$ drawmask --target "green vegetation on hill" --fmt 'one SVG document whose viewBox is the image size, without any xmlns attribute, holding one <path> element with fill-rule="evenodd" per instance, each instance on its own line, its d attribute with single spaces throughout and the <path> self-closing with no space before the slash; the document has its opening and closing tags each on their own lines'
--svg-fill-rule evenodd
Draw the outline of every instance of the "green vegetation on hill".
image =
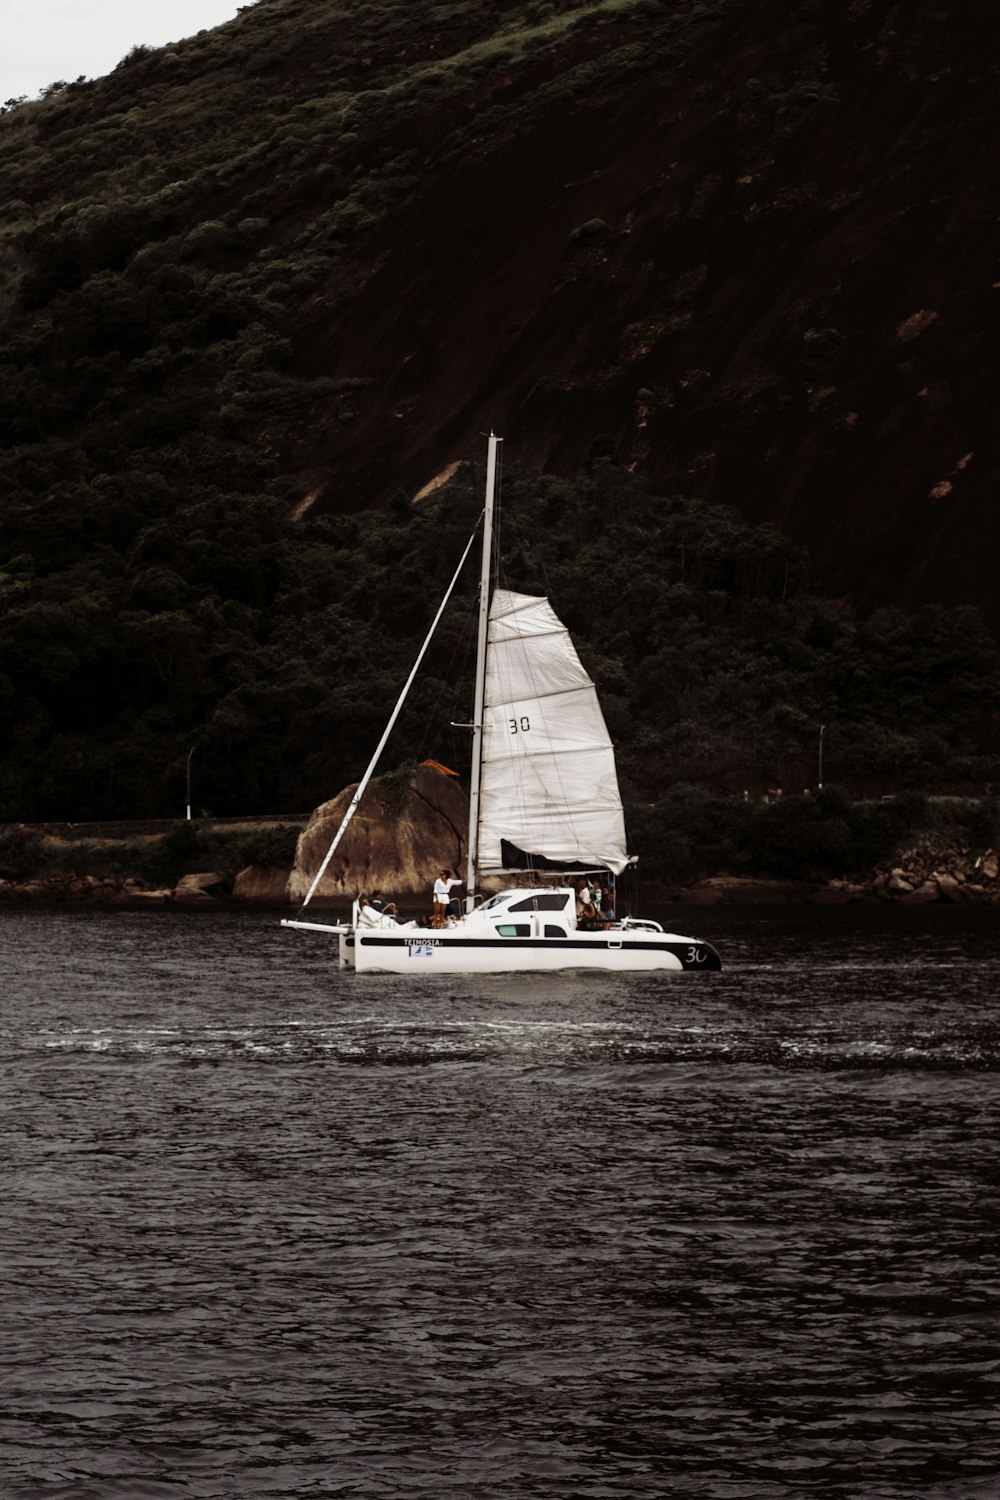
<svg viewBox="0 0 1000 1500">
<path fill-rule="evenodd" d="M 483 9 L 462 3 L 318 5 L 312 0 L 258 0 L 229 24 L 157 50 L 137 45 L 107 78 L 52 83 L 37 101 L 13 101 L 0 118 L 0 200 L 6 206 L 0 236 L 0 428 L 4 449 L 0 483 L 67 516 L 69 550 L 85 534 L 114 544 L 130 535 L 134 512 L 170 507 L 170 489 L 229 493 L 229 470 L 237 490 L 265 488 L 289 451 L 307 440 L 316 407 L 347 425 L 380 397 L 368 376 L 306 377 L 288 331 L 310 325 L 315 307 L 345 305 L 379 254 L 378 225 L 420 186 L 425 163 L 410 139 L 436 135 L 435 160 L 468 149 L 470 124 L 496 141 L 552 102 L 550 95 L 604 90 L 682 50 L 681 36 L 724 12 L 731 0 L 670 15 L 657 0 L 512 0 Z M 573 52 L 573 36 L 600 35 L 598 59 Z M 263 459 L 235 456 L 248 443 Z M 508 99 L 511 69 L 522 79 Z"/>
<path fill-rule="evenodd" d="M 357 516 L 290 519 L 284 502 L 265 485 L 254 492 L 251 470 L 214 495 L 178 496 L 157 517 L 136 516 L 133 535 L 68 548 L 56 516 L 28 508 L 2 581 L 0 807 L 6 820 L 162 815 L 180 804 L 188 751 L 194 745 L 195 802 L 218 815 L 298 809 L 323 801 L 362 772 L 481 507 L 481 475 L 469 469 L 430 501 Z M 655 804 L 679 781 L 729 791 L 814 785 L 819 728 L 824 725 L 828 780 L 892 790 L 983 783 L 997 774 L 995 726 L 1000 694 L 998 652 L 974 610 L 885 611 L 861 622 L 807 590 L 805 557 L 769 527 L 750 527 L 728 509 L 657 495 L 608 459 L 598 457 L 574 483 L 509 471 L 502 489 L 503 580 L 523 592 L 547 592 L 576 636 L 620 749 L 625 797 L 633 807 Z M 427 754 L 464 766 L 466 735 L 448 724 L 467 718 L 475 569 L 469 564 L 458 604 L 446 617 L 391 743 L 387 765 Z"/>
<path fill-rule="evenodd" d="M 337 491 L 337 466 L 320 476 L 302 458 L 314 425 L 349 434 L 365 420 L 404 425 L 416 397 L 380 388 L 366 368 L 331 374 L 330 309 L 345 309 L 388 251 L 382 231 L 438 166 L 515 139 L 527 126 L 612 97 L 685 55 L 714 24 L 749 9 L 744 0 L 682 6 L 662 0 L 512 0 L 494 6 L 259 0 L 228 25 L 159 51 L 136 47 L 107 79 L 55 85 L 0 117 L 0 681 L 0 820 L 161 816 L 179 808 L 192 746 L 197 807 L 219 814 L 308 808 L 359 776 L 480 508 L 480 477 L 467 475 L 415 508 L 403 497 L 369 512 L 350 488 L 335 496 L 337 516 L 308 507 L 315 486 Z M 749 526 L 726 507 L 656 494 L 614 460 L 614 444 L 600 443 L 576 481 L 509 472 L 504 493 L 504 549 L 511 586 L 550 593 L 598 680 L 632 809 L 654 822 L 677 783 L 723 792 L 814 785 L 821 724 L 831 778 L 861 790 L 981 785 L 997 776 L 995 726 L 1000 690 L 996 648 L 973 610 L 886 611 L 862 618 L 809 592 L 806 557 L 771 528 Z M 463 764 L 465 741 L 428 727 L 466 718 L 467 635 L 446 623 L 390 750 L 389 764 L 424 754 Z M 836 107 L 836 91 L 805 73 L 783 81 L 768 74 L 740 97 L 740 151 L 776 153 L 808 121 Z M 663 215 L 654 246 L 671 286 L 658 330 L 627 323 L 628 347 L 682 328 L 707 277 L 692 226 L 719 185 L 709 174 L 690 196 L 690 216 Z M 594 215 L 595 204 L 560 231 L 558 274 L 589 274 L 632 230 Z M 846 340 L 825 322 L 805 334 L 807 379 L 827 378 Z M 670 410 L 662 386 L 636 397 Z"/>
<path fill-rule="evenodd" d="M 639 870 L 645 877 L 679 885 L 716 873 L 784 880 L 822 881 L 846 877 L 864 884 L 877 866 L 891 865 L 904 847 L 914 844 L 958 851 L 971 850 L 975 859 L 1000 843 L 1000 807 L 995 798 L 928 797 L 919 791 L 872 799 L 849 797 L 841 787 L 827 785 L 822 791 L 757 801 L 721 795 L 701 787 L 679 784 L 654 805 L 635 809 L 630 823 L 634 843 L 643 852 Z"/>
</svg>

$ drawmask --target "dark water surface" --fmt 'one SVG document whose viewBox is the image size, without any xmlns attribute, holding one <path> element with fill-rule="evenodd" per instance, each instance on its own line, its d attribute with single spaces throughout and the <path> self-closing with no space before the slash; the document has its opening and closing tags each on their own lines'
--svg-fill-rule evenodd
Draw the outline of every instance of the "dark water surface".
<svg viewBox="0 0 1000 1500">
<path fill-rule="evenodd" d="M 1000 1495 L 1000 1263 L 997 1154 L 1000 1066 L 1000 915 L 989 911 L 779 908 L 685 912 L 679 922 L 718 944 L 728 968 L 721 975 L 408 980 L 341 975 L 324 940 L 282 930 L 269 913 L 0 912 L 4 1307 L 0 1341 L 3 1500 L 289 1500 L 293 1497 L 557 1497 L 561 1500 L 664 1496 L 775 1500 L 779 1497 L 975 1497 Z"/>
</svg>

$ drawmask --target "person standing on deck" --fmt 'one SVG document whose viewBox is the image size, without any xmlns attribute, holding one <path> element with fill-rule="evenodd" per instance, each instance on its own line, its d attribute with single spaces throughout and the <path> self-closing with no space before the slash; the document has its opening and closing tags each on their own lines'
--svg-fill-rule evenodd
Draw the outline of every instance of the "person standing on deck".
<svg viewBox="0 0 1000 1500">
<path fill-rule="evenodd" d="M 433 927 L 445 927 L 449 903 L 451 899 L 451 887 L 463 884 L 450 869 L 440 869 L 439 875 L 433 886 Z"/>
</svg>

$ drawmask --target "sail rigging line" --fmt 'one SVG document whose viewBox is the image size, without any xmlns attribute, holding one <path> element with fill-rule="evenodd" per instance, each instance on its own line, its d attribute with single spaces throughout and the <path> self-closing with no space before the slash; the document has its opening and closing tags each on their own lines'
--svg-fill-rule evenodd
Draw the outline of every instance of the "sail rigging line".
<svg viewBox="0 0 1000 1500">
<path fill-rule="evenodd" d="M 416 659 L 377 747 L 336 833 L 299 909 L 300 914 L 311 900 L 339 844 L 357 809 L 405 702 L 415 677 L 454 589 L 477 534 L 483 517 L 481 513 Z"/>
</svg>

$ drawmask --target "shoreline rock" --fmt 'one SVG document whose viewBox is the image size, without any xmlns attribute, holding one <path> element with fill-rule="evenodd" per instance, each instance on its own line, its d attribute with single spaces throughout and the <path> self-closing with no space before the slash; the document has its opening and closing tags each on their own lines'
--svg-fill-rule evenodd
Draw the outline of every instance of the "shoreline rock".
<svg viewBox="0 0 1000 1500">
<path fill-rule="evenodd" d="M 372 781 L 320 883 L 316 897 L 341 902 L 352 900 L 359 891 L 379 887 L 400 897 L 425 896 L 429 909 L 431 887 L 437 868 L 448 867 L 460 872 L 464 864 L 469 800 L 456 778 L 428 761 L 417 766 L 411 776 Z M 338 796 L 316 809 L 299 838 L 294 867 L 288 881 L 287 900 L 296 904 L 304 898 L 357 791 L 357 785 L 344 788 Z"/>
</svg>

